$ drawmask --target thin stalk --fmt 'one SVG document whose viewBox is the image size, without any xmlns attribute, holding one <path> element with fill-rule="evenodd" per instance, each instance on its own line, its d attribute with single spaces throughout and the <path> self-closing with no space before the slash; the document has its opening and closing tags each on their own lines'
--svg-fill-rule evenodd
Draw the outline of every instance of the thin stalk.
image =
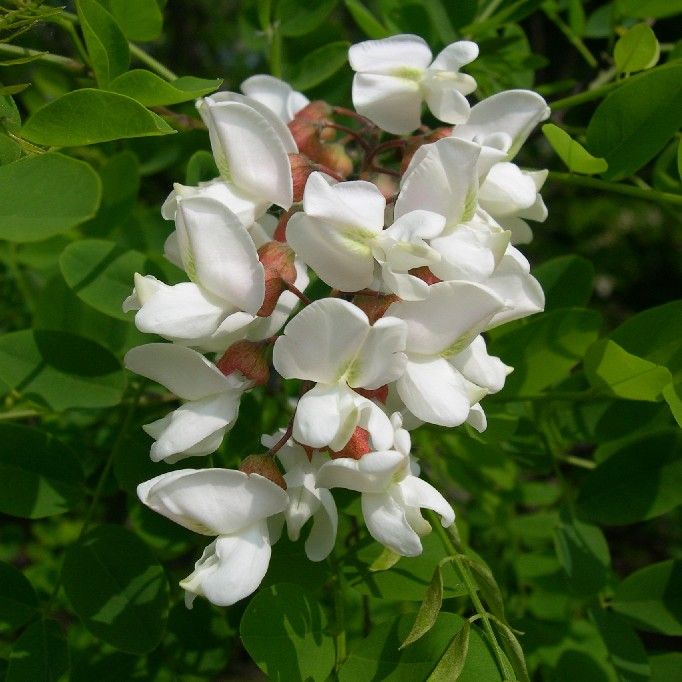
<svg viewBox="0 0 682 682">
<path fill-rule="evenodd" d="M 335 569 L 334 596 L 335 630 L 336 660 L 335 669 L 337 673 L 347 657 L 346 625 L 345 622 L 345 607 L 343 589 L 343 576 L 338 559 L 335 556 L 333 560 Z"/>
<path fill-rule="evenodd" d="M 459 556 L 463 551 L 458 533 L 454 524 L 448 529 L 444 529 L 439 519 L 435 513 L 429 510 L 427 514 L 431 524 L 439 536 L 445 549 L 451 557 L 463 579 L 469 596 L 476 611 L 482 622 L 483 626 L 492 648 L 499 668 L 505 680 L 516 680 L 514 674 L 505 658 L 489 620 L 488 614 L 479 598 L 477 587 L 468 567 Z"/>
<path fill-rule="evenodd" d="M 623 83 L 619 81 L 613 81 L 574 95 L 559 99 L 549 104 L 552 111 L 554 111 L 571 108 L 578 105 L 603 97 Z"/>
<path fill-rule="evenodd" d="M 642 199 L 650 201 L 654 201 L 682 206 L 682 195 L 678 195 L 670 193 L 627 185 L 600 180 L 592 177 L 576 175 L 562 172 L 550 171 L 548 176 L 550 180 L 570 185 L 620 194 Z"/>
<path fill-rule="evenodd" d="M 557 455 L 557 458 L 562 461 L 585 469 L 591 470 L 595 469 L 597 465 L 594 461 L 570 455 Z"/>
<path fill-rule="evenodd" d="M 4 43 L 0 43 L 0 53 L 11 55 L 17 57 L 34 57 L 36 61 L 42 61 L 48 63 L 54 64 L 72 71 L 79 71 L 85 68 L 83 64 L 71 58 L 60 55 Z"/>
<path fill-rule="evenodd" d="M 34 410 L 28 409 L 23 410 L 18 410 L 0 413 L 0 421 L 3 421 L 17 419 L 22 419 L 32 417 L 42 416 L 43 413 Z"/>
<path fill-rule="evenodd" d="M 77 32 L 73 23 L 67 20 L 60 20 L 55 22 L 67 32 L 81 60 L 85 64 L 89 64 L 90 62 L 88 54 L 86 49 Z"/>
<path fill-rule="evenodd" d="M 270 70 L 272 75 L 278 78 L 282 78 L 282 37 L 278 26 L 275 24 L 270 27 L 269 35 L 270 41 L 269 58 Z"/>
</svg>

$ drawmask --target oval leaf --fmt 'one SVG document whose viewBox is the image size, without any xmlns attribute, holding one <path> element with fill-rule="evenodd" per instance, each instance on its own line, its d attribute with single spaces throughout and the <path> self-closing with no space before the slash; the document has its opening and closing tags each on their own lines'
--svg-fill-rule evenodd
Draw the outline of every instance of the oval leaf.
<svg viewBox="0 0 682 682">
<path fill-rule="evenodd" d="M 108 8 L 128 40 L 135 41 L 150 41 L 160 36 L 163 23 L 163 17 L 161 9 L 165 3 L 158 0 L 108 0 Z"/>
<path fill-rule="evenodd" d="M 100 639 L 123 651 L 142 654 L 155 649 L 163 634 L 167 615 L 168 587 L 164 571 L 146 545 L 130 532 L 118 526 L 106 525 L 97 528 L 66 551 L 62 572 L 62 582 L 67 598 L 87 629 Z"/>
<path fill-rule="evenodd" d="M 604 158 L 609 165 L 603 176 L 609 180 L 618 180 L 633 174 L 657 154 L 682 124 L 682 63 L 677 62 L 628 79 L 624 84 L 606 97 L 598 107 L 589 123 L 587 131 L 587 146 L 591 153 Z"/>
<path fill-rule="evenodd" d="M 350 44 L 346 41 L 340 41 L 325 45 L 315 50 L 302 59 L 297 65 L 294 73 L 289 79 L 295 89 L 304 91 L 310 89 L 323 82 L 332 76 L 347 63 L 347 55 Z"/>
<path fill-rule="evenodd" d="M 97 310 L 118 319 L 129 319 L 121 307 L 123 300 L 131 293 L 134 273 L 144 271 L 146 257 L 137 251 L 127 250 L 112 242 L 100 240 L 81 240 L 71 244 L 61 254 L 59 263 L 64 278 L 79 298 Z"/>
<path fill-rule="evenodd" d="M 95 171 L 86 163 L 58 154 L 51 153 L 28 157 L 7 165 L 0 167 L 0 238 L 21 242 L 43 240 L 83 223 L 95 214 L 101 198 L 101 183 Z"/>
<path fill-rule="evenodd" d="M 150 71 L 140 69 L 136 69 L 123 74 L 109 83 L 107 90 L 128 96 L 147 106 L 171 105 L 192 100 L 215 91 L 222 85 L 222 79 L 205 79 L 188 76 L 179 78 L 173 81 L 166 81 Z"/>
<path fill-rule="evenodd" d="M 301 679 L 325 680 L 332 670 L 335 660 L 334 640 L 325 633 L 327 619 L 317 600 L 312 598 L 302 587 L 286 583 L 281 583 L 260 591 L 249 603 L 240 623 L 240 634 L 245 648 L 259 667 L 267 674 L 269 679 L 286 681 Z"/>
<path fill-rule="evenodd" d="M 140 103 L 129 97 L 116 93 L 85 88 L 70 92 L 50 102 L 33 114 L 26 122 L 20 132 L 24 138 L 37 144 L 52 146 L 81 146 L 119 139 L 170 134 L 176 132 L 162 118 L 144 108 Z"/>
<path fill-rule="evenodd" d="M 423 599 L 411 630 L 400 646 L 400 650 L 415 642 L 429 631 L 435 623 L 442 606 L 443 592 L 443 580 L 440 563 L 435 569 L 432 580 Z"/>
<path fill-rule="evenodd" d="M 57 621 L 41 619 L 28 627 L 14 643 L 10 652 L 5 682 L 57 682 L 68 669 L 68 654 L 67 645 Z"/>
<path fill-rule="evenodd" d="M 633 26 L 617 41 L 614 50 L 614 58 L 617 69 L 621 72 L 628 73 L 649 69 L 657 63 L 660 56 L 660 46 L 652 29 L 645 22 Z"/>
<path fill-rule="evenodd" d="M 590 175 L 597 173 L 602 173 L 607 170 L 608 165 L 604 159 L 595 157 L 585 150 L 581 144 L 571 138 L 565 131 L 553 124 L 546 124 L 542 126 L 542 131 L 548 141 L 554 150 L 570 170 L 579 173 Z"/>
<path fill-rule="evenodd" d="M 534 274 L 542 286 L 545 293 L 545 311 L 569 307 L 581 307 L 587 304 L 593 292 L 594 266 L 590 261 L 580 256 L 571 255 L 557 257 L 544 262 L 534 270 Z"/>
<path fill-rule="evenodd" d="M 120 403 L 126 384 L 125 376 L 120 363 L 109 351 L 90 340 L 66 332 L 39 330 L 24 330 L 0 336 L 0 378 L 10 387 L 26 397 L 43 401 L 56 411 L 77 407 L 86 408 L 109 407 Z"/>
<path fill-rule="evenodd" d="M 81 466 L 75 455 L 59 441 L 49 434 L 32 428 L 11 424 L 0 424 L 0 477 L 3 483 L 0 493 L 0 511 L 18 517 L 35 519 L 62 513 L 76 506 L 83 498 L 85 482 Z"/>
<path fill-rule="evenodd" d="M 0 562 L 0 633 L 4 634 L 25 624 L 38 613 L 40 606 L 37 596 L 33 587 L 26 577 L 15 568 L 4 562 Z"/>
</svg>

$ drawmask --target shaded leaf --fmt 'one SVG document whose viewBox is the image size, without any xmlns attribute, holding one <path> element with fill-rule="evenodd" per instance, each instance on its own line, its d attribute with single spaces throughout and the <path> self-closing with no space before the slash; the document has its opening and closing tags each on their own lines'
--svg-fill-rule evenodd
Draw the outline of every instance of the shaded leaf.
<svg viewBox="0 0 682 682">
<path fill-rule="evenodd" d="M 465 621 L 451 642 L 436 666 L 428 678 L 428 682 L 445 682 L 450 680 L 454 681 L 459 679 L 465 664 L 468 653 L 471 628 L 469 621 Z"/>
<path fill-rule="evenodd" d="M 108 7 L 127 39 L 133 41 L 150 41 L 158 37 L 161 33 L 163 23 L 162 4 L 154 0 L 107 0 Z"/>
<path fill-rule="evenodd" d="M 560 308 L 585 306 L 591 297 L 593 289 L 594 267 L 590 261 L 580 256 L 574 255 L 567 255 L 553 258 L 544 262 L 534 269 L 534 275 L 540 283 L 545 293 L 545 311 L 554 310 Z"/>
<path fill-rule="evenodd" d="M 198 150 L 192 155 L 187 163 L 185 179 L 185 184 L 190 185 L 196 185 L 200 182 L 210 180 L 218 176 L 219 172 L 212 154 L 205 150 Z"/>
<path fill-rule="evenodd" d="M 9 656 L 9 660 L 5 682 L 56 682 L 68 670 L 68 654 L 66 642 L 62 634 L 60 627 L 56 621 L 41 619 L 29 626 L 13 644 Z"/>
<path fill-rule="evenodd" d="M 279 22 L 279 28 L 283 36 L 290 37 L 298 37 L 310 33 L 323 23 L 337 4 L 338 0 L 309 0 L 305 4 L 295 0 L 281 0 L 277 5 L 276 15 Z"/>
<path fill-rule="evenodd" d="M 108 84 L 107 90 L 132 98 L 146 106 L 170 105 L 193 100 L 217 90 L 222 83 L 222 79 L 203 79 L 190 76 L 182 77 L 170 82 L 163 79 L 150 71 L 139 69 L 135 69 L 122 74 Z"/>
<path fill-rule="evenodd" d="M 344 0 L 345 5 L 358 27 L 365 33 L 368 38 L 375 39 L 381 39 L 389 36 L 390 32 L 365 6 L 360 0 Z"/>
<path fill-rule="evenodd" d="M 296 66 L 295 73 L 288 78 L 295 89 L 305 91 L 325 81 L 347 64 L 347 54 L 350 43 L 346 41 L 340 41 L 327 44 L 306 55 Z"/>
<path fill-rule="evenodd" d="M 435 623 L 442 606 L 443 592 L 443 580 L 440 563 L 434 571 L 433 577 L 426 592 L 424 599 L 419 608 L 412 628 L 400 646 L 400 650 L 418 640 L 430 630 Z"/>
<path fill-rule="evenodd" d="M 40 606 L 35 590 L 27 578 L 15 568 L 4 562 L 0 562 L 0 633 L 4 634 L 25 624 L 38 613 Z M 0 458 L 0 467 L 2 466 Z"/>
</svg>

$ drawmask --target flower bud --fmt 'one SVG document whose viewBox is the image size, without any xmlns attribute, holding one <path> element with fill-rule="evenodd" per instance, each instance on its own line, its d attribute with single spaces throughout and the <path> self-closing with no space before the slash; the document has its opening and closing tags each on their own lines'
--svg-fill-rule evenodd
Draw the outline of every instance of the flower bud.
<svg viewBox="0 0 682 682">
<path fill-rule="evenodd" d="M 325 173 L 325 167 L 341 177 L 346 178 L 353 171 L 353 161 L 346 152 L 345 147 L 339 143 L 324 144 L 320 143 L 312 156 L 322 167 L 317 169 Z"/>
<path fill-rule="evenodd" d="M 239 466 L 239 470 L 249 475 L 254 474 L 258 474 L 266 478 L 285 490 L 287 487 L 286 482 L 273 457 L 262 454 L 254 454 L 246 457 Z"/>
<path fill-rule="evenodd" d="M 418 268 L 414 268 L 408 271 L 408 273 L 420 279 L 430 286 L 431 285 L 439 283 L 443 281 L 431 272 L 431 270 L 427 266 L 423 266 Z"/>
<path fill-rule="evenodd" d="M 362 427 L 356 426 L 352 436 L 342 450 L 338 451 L 329 450 L 333 459 L 340 458 L 351 458 L 357 460 L 372 450 L 370 442 L 370 435 L 368 431 Z"/>
<path fill-rule="evenodd" d="M 256 385 L 265 385 L 269 379 L 269 363 L 267 357 L 267 343 L 244 340 L 231 345 L 225 352 L 215 365 L 226 376 L 238 371 Z"/>
<path fill-rule="evenodd" d="M 414 154 L 421 145 L 432 143 L 451 135 L 453 130 L 453 126 L 445 126 L 434 129 L 429 135 L 423 136 L 415 136 L 410 139 L 404 151 L 401 163 L 400 173 L 403 174 L 407 168 Z"/>
<path fill-rule="evenodd" d="M 384 315 L 391 304 L 400 300 L 395 294 L 363 293 L 362 292 L 355 295 L 352 300 L 352 303 L 363 311 L 369 319 L 370 324 L 373 324 Z"/>
<path fill-rule="evenodd" d="M 294 202 L 301 202 L 303 199 L 303 195 L 306 183 L 311 173 L 319 169 L 318 165 L 312 161 L 306 156 L 302 154 L 289 154 L 289 160 L 291 168 L 293 187 L 293 198 Z"/>
<path fill-rule="evenodd" d="M 257 313 L 258 317 L 268 317 L 273 311 L 281 294 L 286 288 L 286 283 L 295 284 L 297 273 L 294 263 L 295 255 L 292 249 L 287 245 L 278 241 L 269 241 L 258 249 L 259 259 L 264 268 L 265 276 L 265 294 L 263 304 Z"/>
</svg>

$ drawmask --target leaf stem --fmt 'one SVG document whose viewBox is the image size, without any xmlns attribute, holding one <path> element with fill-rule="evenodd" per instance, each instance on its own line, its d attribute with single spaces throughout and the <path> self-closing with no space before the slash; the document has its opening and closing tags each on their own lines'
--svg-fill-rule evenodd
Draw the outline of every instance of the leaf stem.
<svg viewBox="0 0 682 682">
<path fill-rule="evenodd" d="M 620 81 L 613 81 L 574 95 L 559 99 L 549 104 L 552 111 L 570 108 L 605 96 L 610 92 L 623 83 Z"/>
<path fill-rule="evenodd" d="M 428 510 L 427 514 L 431 525 L 435 529 L 451 559 L 455 564 L 464 581 L 469 596 L 477 614 L 480 618 L 494 653 L 499 668 L 504 680 L 512 680 L 516 679 L 505 658 L 501 648 L 497 640 L 489 620 L 488 614 L 480 600 L 475 582 L 468 568 L 459 555 L 463 553 L 463 548 L 456 528 L 454 524 L 447 529 L 443 528 L 435 512 Z"/>
<path fill-rule="evenodd" d="M 37 61 L 41 61 L 54 64 L 73 71 L 79 71 L 85 68 L 83 64 L 71 58 L 51 53 L 4 43 L 0 43 L 0 52 L 18 57 L 33 57 Z"/>
<path fill-rule="evenodd" d="M 164 65 L 146 52 L 138 46 L 131 42 L 129 42 L 129 47 L 131 55 L 147 66 L 165 80 L 172 81 L 176 80 L 178 76 Z"/>
<path fill-rule="evenodd" d="M 550 171 L 548 176 L 550 180 L 570 185 L 621 194 L 637 198 L 682 206 L 682 195 L 678 195 L 666 192 L 662 192 L 655 190 L 644 189 L 639 187 L 610 182 L 587 176 L 582 176 L 573 174 L 554 171 Z"/>
</svg>

